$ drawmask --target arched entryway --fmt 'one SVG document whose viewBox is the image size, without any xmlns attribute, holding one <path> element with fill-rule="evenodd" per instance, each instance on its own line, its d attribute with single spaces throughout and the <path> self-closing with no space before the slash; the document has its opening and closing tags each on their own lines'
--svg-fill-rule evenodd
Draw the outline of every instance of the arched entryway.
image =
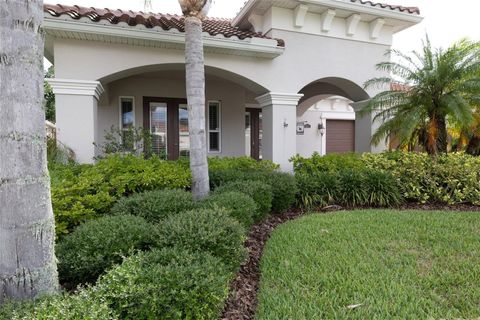
<svg viewBox="0 0 480 320">
<path fill-rule="evenodd" d="M 324 155 L 330 153 L 360 152 L 369 151 L 369 140 L 371 136 L 372 124 L 369 117 L 365 118 L 358 115 L 358 104 L 368 100 L 370 96 L 360 86 L 350 80 L 336 77 L 326 77 L 310 83 L 299 91 L 303 96 L 297 108 L 297 153 L 308 158 L 314 152 Z"/>
</svg>

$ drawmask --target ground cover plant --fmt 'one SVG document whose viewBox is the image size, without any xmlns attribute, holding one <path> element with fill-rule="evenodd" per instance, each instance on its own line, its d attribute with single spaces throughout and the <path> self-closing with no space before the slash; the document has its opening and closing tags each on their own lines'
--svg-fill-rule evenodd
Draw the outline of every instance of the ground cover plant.
<svg viewBox="0 0 480 320">
<path fill-rule="evenodd" d="M 445 212 L 366 210 L 323 215 L 313 214 L 285 224 L 276 229 L 267 243 L 261 263 L 261 278 L 257 319 L 405 319 L 409 318 L 426 319 L 473 319 L 479 316 L 478 306 L 480 292 L 477 288 L 480 271 L 480 221 L 476 212 Z"/>
</svg>

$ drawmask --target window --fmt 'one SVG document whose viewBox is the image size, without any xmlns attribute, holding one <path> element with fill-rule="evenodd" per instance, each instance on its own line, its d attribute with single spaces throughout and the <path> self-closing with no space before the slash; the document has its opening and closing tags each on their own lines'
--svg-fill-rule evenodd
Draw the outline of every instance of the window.
<svg viewBox="0 0 480 320">
<path fill-rule="evenodd" d="M 133 97 L 120 97 L 120 129 L 122 137 L 122 141 L 123 147 L 127 150 L 134 150 L 134 141 L 135 119 L 135 106 Z"/>
<path fill-rule="evenodd" d="M 221 152 L 221 123 L 220 102 L 215 101 L 209 102 L 208 107 L 208 142 L 209 152 L 217 152 L 217 153 Z"/>
</svg>

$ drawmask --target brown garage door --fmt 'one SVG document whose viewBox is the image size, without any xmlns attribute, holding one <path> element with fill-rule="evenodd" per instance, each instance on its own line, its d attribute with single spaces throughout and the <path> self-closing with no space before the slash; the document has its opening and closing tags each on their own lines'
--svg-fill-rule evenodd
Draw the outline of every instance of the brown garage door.
<svg viewBox="0 0 480 320">
<path fill-rule="evenodd" d="M 338 153 L 355 152 L 355 121 L 351 120 L 326 120 L 326 153 Z"/>
</svg>

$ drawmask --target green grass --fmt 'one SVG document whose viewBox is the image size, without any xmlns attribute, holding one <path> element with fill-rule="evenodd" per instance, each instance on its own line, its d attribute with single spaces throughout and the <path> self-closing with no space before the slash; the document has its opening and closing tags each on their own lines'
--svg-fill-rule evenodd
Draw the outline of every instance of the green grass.
<svg viewBox="0 0 480 320">
<path fill-rule="evenodd" d="M 374 210 L 343 212 L 325 215 L 315 214 L 285 224 L 276 229 L 267 243 L 261 263 L 261 279 L 257 319 L 451 319 L 456 318 L 471 319 L 480 317 L 480 213 L 471 213 Z M 347 307 L 358 304 L 362 305 L 353 309 Z"/>
</svg>

